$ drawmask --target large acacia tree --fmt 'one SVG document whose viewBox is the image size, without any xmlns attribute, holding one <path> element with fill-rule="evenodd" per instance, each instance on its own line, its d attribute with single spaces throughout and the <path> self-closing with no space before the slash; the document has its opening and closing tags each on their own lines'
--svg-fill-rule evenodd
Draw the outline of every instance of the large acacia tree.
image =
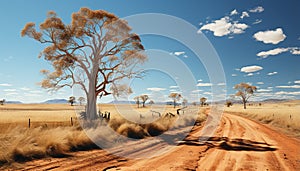
<svg viewBox="0 0 300 171">
<path fill-rule="evenodd" d="M 41 73 L 45 74 L 45 78 L 41 83 L 42 87 L 49 89 L 58 89 L 67 86 L 72 87 L 75 85 L 80 85 L 86 95 L 87 103 L 86 112 L 88 120 L 96 119 L 96 104 L 97 98 L 111 94 L 113 90 L 119 95 L 118 81 L 124 78 L 130 78 L 139 76 L 139 72 L 136 66 L 143 63 L 147 57 L 142 53 L 144 49 L 141 43 L 140 37 L 134 33 L 126 21 L 119 18 L 113 14 L 103 10 L 91 10 L 87 8 L 81 8 L 79 11 L 72 14 L 72 20 L 70 24 L 66 24 L 52 11 L 49 12 L 46 19 L 39 26 L 39 30 L 36 29 L 35 24 L 31 22 L 26 24 L 21 33 L 22 36 L 27 36 L 41 43 L 46 45 L 45 49 L 41 52 L 41 57 L 50 62 L 54 69 L 53 73 L 44 69 Z"/>
<path fill-rule="evenodd" d="M 241 84 L 236 84 L 234 88 L 237 90 L 237 94 L 236 92 L 235 96 L 239 96 L 241 99 L 243 103 L 244 107 L 245 110 L 246 108 L 246 103 L 248 102 L 249 98 L 253 96 L 254 92 L 258 89 L 257 88 L 256 86 L 252 86 L 246 83 L 239 83 Z"/>
</svg>

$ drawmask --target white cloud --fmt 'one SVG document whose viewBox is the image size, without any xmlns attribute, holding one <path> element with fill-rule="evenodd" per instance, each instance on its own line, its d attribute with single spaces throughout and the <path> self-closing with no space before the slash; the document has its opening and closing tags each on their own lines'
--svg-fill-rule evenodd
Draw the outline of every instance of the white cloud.
<svg viewBox="0 0 300 171">
<path fill-rule="evenodd" d="M 7 93 L 4 95 L 9 96 L 14 96 L 19 94 L 16 92 L 9 92 L 11 93 Z"/>
<path fill-rule="evenodd" d="M 184 58 L 188 58 L 188 56 L 187 55 L 183 55 Z"/>
<path fill-rule="evenodd" d="M 230 76 L 235 77 L 237 76 L 237 74 L 233 74 Z"/>
<path fill-rule="evenodd" d="M 198 93 L 204 91 L 202 90 L 195 90 L 191 91 L 191 93 Z"/>
<path fill-rule="evenodd" d="M 4 84 L 0 84 L 0 86 L 7 87 L 13 86 L 11 84 L 3 83 Z"/>
<path fill-rule="evenodd" d="M 275 30 L 260 31 L 256 33 L 252 36 L 258 41 L 261 41 L 267 44 L 269 44 L 267 43 L 277 44 L 282 41 L 285 40 L 286 36 L 283 32 L 284 31 L 280 28 L 278 28 Z"/>
<path fill-rule="evenodd" d="M 204 92 L 203 94 L 207 95 L 211 95 L 213 93 L 209 92 Z"/>
<path fill-rule="evenodd" d="M 177 51 L 179 52 L 174 52 L 174 55 L 178 56 L 183 55 L 186 53 L 182 51 Z"/>
<path fill-rule="evenodd" d="M 221 86 L 225 86 L 227 84 L 225 83 L 219 83 L 216 85 Z"/>
<path fill-rule="evenodd" d="M 292 88 L 299 89 L 300 87 L 300 85 L 292 85 L 290 86 L 276 86 L 276 88 Z"/>
<path fill-rule="evenodd" d="M 226 16 L 218 20 L 216 20 L 212 22 L 202 26 L 198 31 L 198 33 L 201 33 L 201 31 L 206 30 L 212 31 L 214 35 L 219 37 L 231 34 L 240 34 L 244 32 L 244 30 L 248 28 L 248 25 L 244 24 L 245 23 L 232 22 L 229 17 Z"/>
<path fill-rule="evenodd" d="M 208 87 L 213 85 L 210 83 L 199 83 L 195 86 L 202 87 Z"/>
<path fill-rule="evenodd" d="M 253 76 L 254 74 L 253 73 L 249 73 L 245 76 Z"/>
<path fill-rule="evenodd" d="M 7 92 L 16 92 L 18 90 L 14 89 L 5 89 L 2 91 Z"/>
<path fill-rule="evenodd" d="M 238 12 L 235 8 L 234 10 L 230 12 L 230 16 L 235 15 L 239 14 L 238 13 Z"/>
<path fill-rule="evenodd" d="M 263 82 L 258 82 L 255 84 L 263 85 L 265 83 Z"/>
<path fill-rule="evenodd" d="M 42 91 L 38 90 L 31 90 L 33 91 L 29 91 L 29 93 L 38 94 L 42 93 Z"/>
<path fill-rule="evenodd" d="M 264 8 L 260 6 L 254 8 L 250 10 L 249 11 L 249 12 L 256 13 L 260 13 L 264 11 Z"/>
<path fill-rule="evenodd" d="M 291 48 L 291 53 L 295 55 L 300 55 L 300 48 Z"/>
<path fill-rule="evenodd" d="M 275 48 L 277 49 L 273 49 L 268 51 L 263 51 L 258 53 L 257 56 L 264 58 L 266 58 L 271 55 L 277 55 L 281 53 L 286 52 L 290 50 L 290 48 Z"/>
<path fill-rule="evenodd" d="M 179 86 L 171 86 L 168 88 L 173 89 L 179 88 Z"/>
<path fill-rule="evenodd" d="M 258 71 L 264 69 L 260 66 L 253 65 L 255 66 L 246 66 L 241 68 L 241 72 L 249 73 Z"/>
<path fill-rule="evenodd" d="M 266 75 L 270 76 L 275 75 L 279 73 L 277 72 L 271 72 Z"/>
<path fill-rule="evenodd" d="M 254 25 L 261 23 L 263 21 L 260 19 L 256 19 L 255 22 L 251 23 Z"/>
<path fill-rule="evenodd" d="M 151 88 L 147 88 L 147 90 L 152 91 L 163 91 L 167 89 L 163 88 L 153 87 Z"/>
<path fill-rule="evenodd" d="M 200 79 L 199 78 L 198 82 L 202 82 L 204 80 Z"/>
<path fill-rule="evenodd" d="M 296 84 L 300 84 L 300 80 L 297 80 L 293 82 Z"/>
<path fill-rule="evenodd" d="M 243 13 L 242 11 L 242 14 L 240 18 L 242 19 L 246 17 L 250 17 L 248 13 L 249 12 L 244 11 Z"/>
<path fill-rule="evenodd" d="M 261 92 L 271 92 L 273 90 L 269 89 L 259 89 L 256 91 Z"/>
<path fill-rule="evenodd" d="M 300 95 L 300 91 L 295 92 L 291 92 L 282 91 L 274 93 L 277 95 Z"/>
<path fill-rule="evenodd" d="M 20 89 L 20 90 L 27 91 L 31 90 L 29 89 L 31 88 L 23 87 L 21 88 Z"/>
</svg>

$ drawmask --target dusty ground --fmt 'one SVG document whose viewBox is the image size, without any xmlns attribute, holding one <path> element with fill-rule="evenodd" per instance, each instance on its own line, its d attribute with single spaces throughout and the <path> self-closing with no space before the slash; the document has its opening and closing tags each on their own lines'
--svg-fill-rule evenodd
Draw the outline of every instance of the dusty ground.
<svg viewBox="0 0 300 171">
<path fill-rule="evenodd" d="M 22 170 L 144 170 L 238 170 L 300 170 L 300 143 L 299 139 L 289 137 L 264 125 L 236 115 L 225 113 L 219 127 L 213 136 L 204 141 L 199 141 L 201 127 L 195 127 L 191 133 L 185 140 L 175 144 L 166 143 L 166 141 L 148 140 L 143 140 L 128 144 L 116 149 L 120 154 L 130 154 L 131 158 L 124 158 L 112 155 L 103 150 L 96 150 L 71 153 L 69 157 L 61 158 L 52 158 L 37 160 L 14 166 L 18 167 Z M 152 158 L 133 159 L 143 154 L 152 154 L 164 148 L 170 150 L 166 153 Z"/>
</svg>

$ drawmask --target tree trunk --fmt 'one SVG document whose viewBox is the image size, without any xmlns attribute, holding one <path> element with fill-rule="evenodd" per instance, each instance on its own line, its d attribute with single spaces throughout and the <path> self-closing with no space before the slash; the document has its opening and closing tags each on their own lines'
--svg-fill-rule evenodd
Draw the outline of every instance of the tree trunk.
<svg viewBox="0 0 300 171">
<path fill-rule="evenodd" d="M 244 109 L 246 109 L 246 101 L 244 100 L 243 99 Z"/>
<path fill-rule="evenodd" d="M 143 102 L 143 107 L 145 107 L 145 102 Z"/>
<path fill-rule="evenodd" d="M 174 110 L 176 106 L 176 100 L 174 100 Z"/>
<path fill-rule="evenodd" d="M 97 119 L 97 111 L 96 104 L 97 100 L 95 88 L 96 88 L 95 85 L 95 80 L 97 79 L 88 80 L 91 82 L 89 82 L 89 86 L 87 98 L 87 102 L 86 115 L 88 120 L 93 120 Z"/>
</svg>

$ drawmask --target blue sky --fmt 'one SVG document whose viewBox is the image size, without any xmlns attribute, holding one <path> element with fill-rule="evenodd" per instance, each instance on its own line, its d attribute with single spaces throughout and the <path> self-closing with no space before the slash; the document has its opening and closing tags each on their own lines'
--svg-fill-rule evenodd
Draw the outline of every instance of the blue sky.
<svg viewBox="0 0 300 171">
<path fill-rule="evenodd" d="M 0 1 L 2 25 L 0 35 L 1 39 L 0 64 L 0 97 L 9 100 L 17 100 L 25 102 L 38 102 L 55 98 L 67 98 L 74 93 L 69 89 L 63 89 L 55 93 L 50 93 L 36 85 L 44 77 L 38 72 L 42 69 L 52 69 L 46 61 L 37 57 L 43 46 L 29 38 L 22 38 L 19 33 L 27 22 L 41 23 L 45 19 L 47 11 L 54 10 L 66 23 L 70 23 L 70 15 L 83 7 L 88 7 L 92 9 L 103 9 L 113 13 L 122 18 L 132 15 L 146 13 L 162 13 L 180 18 L 193 25 L 198 30 L 198 34 L 206 36 L 218 54 L 224 70 L 226 78 L 225 83 L 228 96 L 235 92 L 232 88 L 236 83 L 247 82 L 260 87 L 253 100 L 258 100 L 270 98 L 279 98 L 300 99 L 300 37 L 299 10 L 300 2 L 291 0 L 285 1 L 274 0 L 266 1 L 246 1 L 242 3 L 238 1 L 199 1 L 195 0 L 186 2 L 182 0 L 152 1 L 71 1 L 43 1 L 35 0 L 21 1 Z M 167 95 L 171 92 L 178 91 L 183 93 L 189 101 L 198 101 L 197 98 L 204 96 L 211 99 L 210 79 L 204 64 L 199 61 L 197 56 L 190 48 L 179 42 L 165 37 L 152 35 L 142 35 L 142 42 L 146 49 L 154 49 L 162 51 L 164 55 L 183 62 L 191 71 L 195 80 L 188 88 L 179 86 L 177 81 L 186 79 L 153 70 L 142 80 L 135 80 L 131 83 L 134 93 L 130 97 L 140 94 L 150 94 L 154 100 L 168 100 Z M 112 97 L 106 97 L 100 101 L 106 102 L 112 100 Z M 185 34 L 184 30 L 177 34 Z M 199 50 L 204 50 L 199 44 Z"/>
</svg>

